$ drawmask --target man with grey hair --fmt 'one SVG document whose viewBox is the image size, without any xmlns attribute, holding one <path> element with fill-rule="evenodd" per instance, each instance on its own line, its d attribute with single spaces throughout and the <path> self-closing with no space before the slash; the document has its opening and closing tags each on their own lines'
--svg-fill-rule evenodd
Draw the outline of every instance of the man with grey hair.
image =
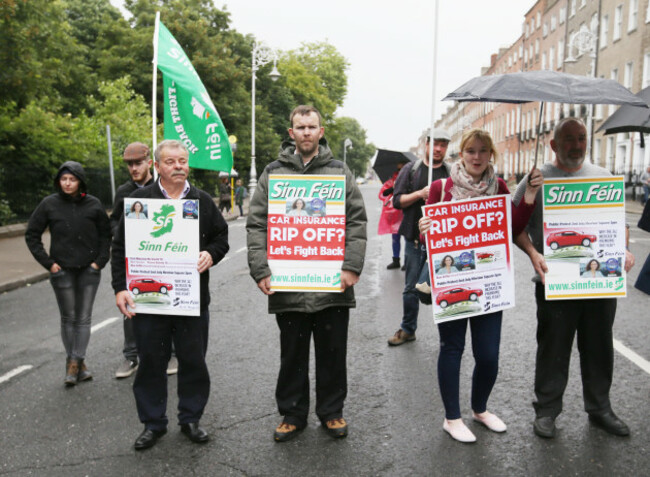
<svg viewBox="0 0 650 477">
<path fill-rule="evenodd" d="M 420 242 L 419 237 L 418 221 L 422 216 L 422 209 L 428 197 L 430 184 L 428 180 L 428 172 L 430 148 L 430 135 L 426 142 L 425 159 L 415 162 L 410 162 L 402 168 L 395 182 L 393 196 L 393 204 L 394 208 L 403 210 L 403 218 L 398 232 L 405 238 L 405 286 L 403 292 L 403 316 L 400 327 L 388 340 L 388 344 L 392 346 L 398 346 L 416 339 L 415 333 L 419 311 L 419 298 L 415 286 L 426 261 L 426 251 L 425 244 Z M 449 177 L 450 167 L 443 161 L 451 138 L 447 131 L 440 129 L 433 129 L 433 146 L 432 181 Z"/>
<path fill-rule="evenodd" d="M 615 298 L 548 301 L 545 297 L 544 286 L 545 274 L 548 270 L 543 254 L 543 242 L 542 189 L 536 199 L 536 206 L 526 230 L 515 238 L 515 243 L 529 256 L 536 273 L 534 278 L 537 307 L 537 347 L 535 378 L 535 389 L 536 399 L 534 406 L 537 415 L 532 428 L 539 437 L 553 438 L 556 431 L 555 420 L 562 410 L 562 399 L 567 383 L 571 352 L 576 332 L 580 356 L 584 405 L 591 421 L 609 433 L 621 436 L 629 435 L 629 427 L 612 412 L 609 394 L 613 373 L 613 336 L 612 331 L 617 303 Z M 544 164 L 540 169 L 545 178 L 572 177 L 599 177 L 612 175 L 607 170 L 584 161 L 587 142 L 587 132 L 583 122 L 576 118 L 565 118 L 556 125 L 550 145 L 555 154 L 553 162 Z M 528 178 L 528 174 L 518 186 L 513 199 L 516 205 L 522 199 Z M 626 272 L 634 265 L 634 256 L 627 250 L 625 264 Z"/>
<path fill-rule="evenodd" d="M 133 444 L 137 451 L 151 447 L 166 433 L 168 420 L 166 415 L 167 393 L 167 378 L 166 371 L 173 341 L 179 363 L 178 378 L 178 419 L 182 432 L 194 443 L 208 442 L 209 435 L 198 425 L 209 396 L 210 380 L 205 358 L 208 342 L 209 312 L 209 268 L 223 259 L 228 250 L 228 227 L 209 194 L 191 185 L 187 179 L 189 174 L 188 151 L 180 141 L 166 140 L 160 143 L 154 152 L 155 164 L 159 177 L 155 183 L 135 191 L 129 197 L 151 199 L 180 199 L 197 200 L 199 204 L 199 220 L 200 252 L 197 258 L 197 268 L 200 274 L 200 316 L 155 315 L 137 312 L 137 308 L 126 285 L 124 216 L 120 219 L 113 242 L 112 267 L 112 285 L 116 294 L 116 305 L 127 318 L 132 319 L 138 351 L 139 365 L 133 387 L 139 417 L 145 428 Z"/>
</svg>

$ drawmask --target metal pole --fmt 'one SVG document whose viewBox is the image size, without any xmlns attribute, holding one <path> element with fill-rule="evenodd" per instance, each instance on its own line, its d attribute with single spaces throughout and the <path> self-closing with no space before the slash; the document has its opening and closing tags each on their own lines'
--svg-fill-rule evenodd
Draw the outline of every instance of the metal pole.
<svg viewBox="0 0 650 477">
<path fill-rule="evenodd" d="M 252 93 L 252 108 L 251 143 L 251 163 L 249 187 L 249 195 L 252 200 L 257 184 L 257 177 L 255 161 L 255 88 L 256 72 L 257 68 L 256 61 L 256 53 L 257 45 L 254 45 L 252 53 L 252 85 L 251 89 Z"/>
<path fill-rule="evenodd" d="M 115 188 L 114 171 L 112 151 L 112 143 L 111 138 L 110 125 L 108 124 L 106 125 L 108 148 L 108 153 L 109 167 L 111 187 L 112 203 L 116 202 L 115 201 Z"/>
<path fill-rule="evenodd" d="M 429 150 L 428 184 L 431 184 L 433 172 L 432 173 L 433 166 L 434 126 L 435 121 L 436 85 L 437 59 L 438 31 L 439 2 L 435 0 L 434 13 L 434 41 L 433 64 L 432 87 L 431 125 L 430 133 Z"/>
<path fill-rule="evenodd" d="M 152 151 L 155 151 L 157 146 L 157 91 L 157 74 L 158 52 L 159 23 L 160 21 L 160 12 L 156 12 L 153 45 L 154 50 L 153 59 L 152 100 Z M 153 168 L 154 180 L 157 180 L 158 173 L 155 167 Z"/>
</svg>

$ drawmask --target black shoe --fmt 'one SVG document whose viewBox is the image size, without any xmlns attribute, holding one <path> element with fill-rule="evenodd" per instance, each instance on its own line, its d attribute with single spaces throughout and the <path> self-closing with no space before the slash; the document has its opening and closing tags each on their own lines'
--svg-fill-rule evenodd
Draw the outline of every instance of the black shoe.
<svg viewBox="0 0 650 477">
<path fill-rule="evenodd" d="M 277 442 L 285 442 L 290 440 L 294 438 L 303 428 L 298 426 L 294 424 L 290 424 L 283 421 L 276 429 L 274 433 L 274 440 Z"/>
<path fill-rule="evenodd" d="M 387 266 L 386 268 L 390 270 L 393 269 L 399 269 L 400 267 L 400 259 L 398 258 L 393 258 L 393 259 L 392 263 Z"/>
<path fill-rule="evenodd" d="M 607 432 L 614 435 L 621 436 L 628 436 L 630 433 L 629 427 L 611 411 L 609 411 L 599 414 L 589 414 L 590 421 Z"/>
<path fill-rule="evenodd" d="M 555 419 L 552 417 L 545 416 L 543 417 L 537 417 L 533 424 L 534 433 L 538 436 L 546 438 L 554 438 L 556 430 L 555 423 Z"/>
<path fill-rule="evenodd" d="M 192 442 L 197 443 L 206 443 L 209 439 L 209 435 L 204 429 L 200 427 L 198 422 L 193 422 L 195 423 L 181 424 L 181 432 L 187 436 Z"/>
<path fill-rule="evenodd" d="M 406 265 L 404 264 L 403 266 L 402 264 L 401 271 L 405 271 L 406 269 Z"/>
<path fill-rule="evenodd" d="M 345 438 L 348 434 L 348 427 L 347 423 L 345 419 L 341 417 L 342 418 L 337 418 L 326 421 L 323 425 L 330 436 L 334 438 Z"/>
<path fill-rule="evenodd" d="M 160 437 L 161 437 L 168 431 L 164 430 L 154 430 L 145 428 L 145 430 L 139 435 L 134 444 L 135 450 L 142 450 L 150 448 L 154 446 Z"/>
</svg>

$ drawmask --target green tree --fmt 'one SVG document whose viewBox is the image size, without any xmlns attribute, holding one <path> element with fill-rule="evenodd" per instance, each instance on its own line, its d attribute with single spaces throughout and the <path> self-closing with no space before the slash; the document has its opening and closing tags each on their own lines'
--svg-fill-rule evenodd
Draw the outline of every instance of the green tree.
<svg viewBox="0 0 650 477">
<path fill-rule="evenodd" d="M 72 34 L 72 30 L 67 20 L 64 0 L 0 0 L 0 62 L 2 69 L 0 76 L 0 89 L 3 93 L 0 103 L 13 103 L 20 110 L 36 99 L 44 99 L 43 105 L 49 110 L 61 109 L 66 112 L 77 112 L 79 108 L 75 100 L 79 96 L 75 92 L 84 81 L 90 70 L 83 62 L 83 51 Z"/>
<path fill-rule="evenodd" d="M 13 102 L 0 107 L 0 188 L 5 194 L 11 210 L 21 218 L 27 218 L 43 197 L 53 192 L 52 182 L 57 169 L 66 160 L 81 158 L 84 152 L 82 144 L 76 140 L 75 131 L 78 121 L 68 113 L 61 115 L 48 111 L 38 103 L 34 102 L 19 110 Z"/>
<path fill-rule="evenodd" d="M 371 143 L 367 143 L 366 132 L 361 126 L 356 119 L 348 117 L 339 117 L 334 119 L 330 125 L 325 129 L 325 136 L 328 140 L 331 149 L 337 159 L 343 160 L 343 146 L 345 139 L 349 138 L 352 142 L 352 147 L 347 149 L 346 158 L 347 166 L 358 176 L 364 177 L 370 161 L 377 148 Z"/>
</svg>

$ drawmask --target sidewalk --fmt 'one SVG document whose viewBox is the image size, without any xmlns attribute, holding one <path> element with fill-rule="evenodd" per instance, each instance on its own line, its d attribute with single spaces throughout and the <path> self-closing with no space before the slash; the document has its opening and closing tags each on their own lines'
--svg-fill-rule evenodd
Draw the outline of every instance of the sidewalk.
<svg viewBox="0 0 650 477">
<path fill-rule="evenodd" d="M 8 226 L 0 227 L 0 294 L 48 278 L 49 274 L 33 257 L 26 246 L 24 235 L 26 224 L 16 224 Z M 239 213 L 238 206 L 223 215 L 227 221 L 237 220 Z M 42 237 L 46 250 L 49 250 L 50 239 L 49 232 L 45 232 Z M 243 207 L 244 215 L 248 215 L 248 198 L 245 198 Z"/>
</svg>

